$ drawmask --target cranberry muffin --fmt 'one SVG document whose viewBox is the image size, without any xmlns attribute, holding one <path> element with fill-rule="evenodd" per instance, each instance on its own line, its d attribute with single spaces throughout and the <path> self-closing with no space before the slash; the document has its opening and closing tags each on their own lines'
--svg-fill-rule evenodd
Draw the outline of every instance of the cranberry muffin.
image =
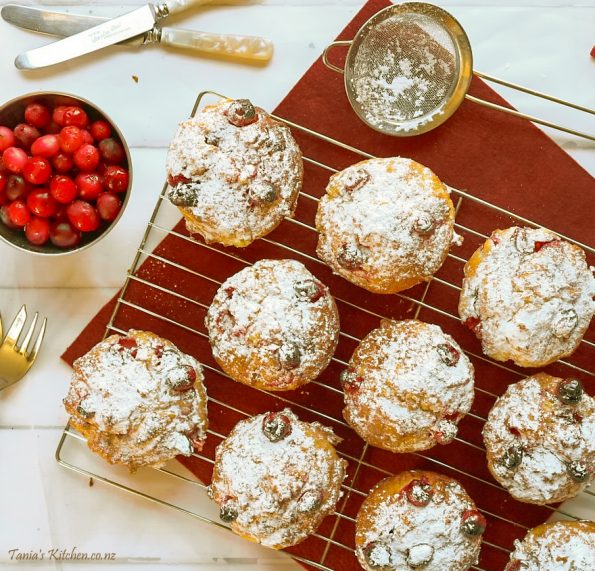
<svg viewBox="0 0 595 571">
<path fill-rule="evenodd" d="M 463 321 L 481 340 L 483 353 L 499 361 L 511 360 L 521 367 L 541 367 L 573 353 L 581 341 L 595 311 L 595 280 L 581 248 L 562 239 L 550 231 L 542 229 L 512 227 L 504 230 L 495 230 L 490 237 L 472 256 L 466 264 L 459 306 L 459 313 Z"/>
<path fill-rule="evenodd" d="M 495 403 L 484 426 L 483 434 L 489 468 L 493 476 L 516 500 L 536 504 L 547 504 L 564 501 L 575 496 L 589 485 L 593 478 L 595 467 L 595 400 L 584 392 L 582 385 L 578 379 L 562 379 L 540 373 L 508 386 L 506 391 Z"/>
<path fill-rule="evenodd" d="M 316 217 L 316 227 L 320 233 L 317 248 L 317 255 L 338 274 L 355 284 L 375 293 L 395 293 L 431 279 L 444 262 L 453 241 L 460 239 L 454 232 L 454 208 L 447 188 L 432 171 L 410 159 L 396 157 L 365 160 L 331 176 L 325 194 L 320 201 Z"/>
<path fill-rule="evenodd" d="M 194 117 L 182 122 L 170 144 L 166 162 L 169 200 L 179 208 L 185 219 L 188 232 L 200 234 L 208 242 L 216 242 L 226 245 L 242 247 L 271 232 L 287 216 L 293 216 L 303 177 L 302 155 L 287 126 L 272 118 L 269 114 L 246 99 L 222 101 L 204 108 Z"/>
<path fill-rule="evenodd" d="M 316 531 L 324 517 L 333 512 L 341 494 L 340 488 L 345 477 L 346 461 L 339 458 L 333 446 L 340 441 L 330 429 L 319 424 L 300 421 L 290 409 L 279 412 L 270 412 L 240 421 L 216 450 L 212 481 L 208 489 L 210 497 L 220 506 L 220 519 L 230 524 L 231 529 L 243 538 L 277 549 L 297 544 Z"/>
<path fill-rule="evenodd" d="M 294 389 L 316 378 L 327 366 L 337 345 L 339 332 L 339 318 L 335 302 L 328 289 L 299 262 L 288 260 L 262 260 L 232 276 L 221 285 L 208 310 L 205 321 L 214 356 L 221 368 L 236 381 L 261 389 L 277 391 Z"/>
<path fill-rule="evenodd" d="M 427 471 L 407 471 L 385 479 L 375 486 L 363 503 L 356 517 L 356 555 L 363 569 L 367 571 L 406 571 L 421 568 L 425 571 L 464 571 L 477 563 L 481 546 L 482 535 L 486 526 L 486 521 L 462 486 L 455 480 L 439 474 Z"/>
<path fill-rule="evenodd" d="M 561 521 L 541 525 L 529 531 L 522 541 L 515 541 L 515 548 L 504 571 L 593 571 L 595 564 L 595 523 L 591 521 Z"/>
<path fill-rule="evenodd" d="M 444 333 L 438 326 L 415 320 L 397 321 L 383 320 L 379 327 L 367 335 L 356 349 L 347 368 L 341 375 L 345 401 L 343 416 L 351 427 L 369 444 L 395 452 L 413 452 L 429 449 L 438 443 L 447 444 L 455 438 L 460 420 L 469 411 L 474 398 L 474 372 L 472 364 L 452 337 Z"/>
<path fill-rule="evenodd" d="M 173 343 L 150 332 L 130 330 L 126 336 L 114 335 L 107 338 L 74 362 L 72 381 L 64 403 L 67 412 L 71 415 L 70 424 L 86 438 L 89 448 L 113 464 L 127 464 L 131 471 L 143 466 L 159 467 L 179 454 L 187 456 L 202 449 L 208 425 L 206 392 L 203 383 L 202 367 L 196 359 L 181 352 Z"/>
</svg>

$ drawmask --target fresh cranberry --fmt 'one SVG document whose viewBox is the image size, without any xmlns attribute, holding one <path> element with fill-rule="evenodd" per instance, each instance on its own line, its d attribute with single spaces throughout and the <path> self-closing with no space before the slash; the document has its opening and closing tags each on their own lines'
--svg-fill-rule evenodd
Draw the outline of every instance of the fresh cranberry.
<svg viewBox="0 0 595 571">
<path fill-rule="evenodd" d="M 8 148 L 3 152 L 2 157 L 3 162 L 6 168 L 10 171 L 17 174 L 22 172 L 27 162 L 28 157 L 26 152 L 22 149 L 13 146 Z"/>
<path fill-rule="evenodd" d="M 11 176 L 1 172 L 0 173 L 0 192 L 4 192 L 5 189 L 7 185 L 8 177 L 9 176 Z"/>
<path fill-rule="evenodd" d="M 121 209 L 122 204 L 117 195 L 109 192 L 105 192 L 100 195 L 97 200 L 97 208 L 99 215 L 103 220 L 111 222 L 116 219 Z"/>
<path fill-rule="evenodd" d="M 89 203 L 80 200 L 76 200 L 68 206 L 66 212 L 70 223 L 78 230 L 85 232 L 91 232 L 96 230 L 100 224 L 100 219 L 96 209 Z"/>
<path fill-rule="evenodd" d="M 31 125 L 38 128 L 44 128 L 49 124 L 52 118 L 50 113 L 47 107 L 39 103 L 34 102 L 26 106 L 24 113 L 24 117 L 26 122 Z"/>
<path fill-rule="evenodd" d="M 8 200 L 5 192 L 3 191 L 5 190 L 0 190 L 0 207 L 5 205 L 6 204 Z"/>
<path fill-rule="evenodd" d="M 33 156 L 28 159 L 22 171 L 25 179 L 29 182 L 36 185 L 41 185 L 45 183 L 50 179 L 52 172 L 51 166 L 48 160 L 39 156 Z"/>
<path fill-rule="evenodd" d="M 428 480 L 424 477 L 421 479 L 413 479 L 404 489 L 404 491 L 408 501 L 414 506 L 421 507 L 428 505 L 432 498 L 434 493 Z"/>
<path fill-rule="evenodd" d="M 24 149 L 29 149 L 31 146 L 41 135 L 40 131 L 36 128 L 30 125 L 23 123 L 19 123 L 14 129 L 14 135 L 16 139 L 19 143 Z"/>
<path fill-rule="evenodd" d="M 534 244 L 534 252 L 539 252 L 543 247 L 552 245 L 556 245 L 560 243 L 560 240 L 554 239 L 555 240 L 543 241 L 536 241 Z"/>
<path fill-rule="evenodd" d="M 90 132 L 93 137 L 96 141 L 101 141 L 111 136 L 111 129 L 110 125 L 105 121 L 99 120 L 92 123 L 90 128 Z"/>
<path fill-rule="evenodd" d="M 73 160 L 71 156 L 65 153 L 60 152 L 51 159 L 52 165 L 55 171 L 61 174 L 65 174 L 72 170 L 74 166 Z"/>
<path fill-rule="evenodd" d="M 169 175 L 168 178 L 168 184 L 173 187 L 173 186 L 177 186 L 179 184 L 185 184 L 191 181 L 183 175 L 181 174 L 177 174 L 179 175 Z"/>
<path fill-rule="evenodd" d="M 6 226 L 11 229 L 15 229 L 19 228 L 19 227 L 13 224 L 10 218 L 8 211 L 8 205 L 5 205 L 0 207 L 0 221 Z"/>
<path fill-rule="evenodd" d="M 13 174 L 13 175 L 8 176 L 6 186 L 6 193 L 7 199 L 11 201 L 23 198 L 25 197 L 30 187 L 26 182 L 22 175 Z"/>
<path fill-rule="evenodd" d="M 81 233 L 77 230 L 67 221 L 62 220 L 58 220 L 50 225 L 50 240 L 54 246 L 62 248 L 69 248 L 77 245 L 81 240 Z"/>
<path fill-rule="evenodd" d="M 43 245 L 49 240 L 50 234 L 50 223 L 48 219 L 44 218 L 34 217 L 29 221 L 25 227 L 25 234 L 27 239 L 31 244 L 39 246 Z"/>
<path fill-rule="evenodd" d="M 94 144 L 94 140 L 90 132 L 86 129 L 81 129 L 81 131 L 83 138 L 83 144 Z"/>
<path fill-rule="evenodd" d="M 95 173 L 79 173 L 75 178 L 75 183 L 79 190 L 80 197 L 85 200 L 96 200 L 104 189 L 99 175 Z"/>
<path fill-rule="evenodd" d="M 125 157 L 124 147 L 119 142 L 112 138 L 107 138 L 100 141 L 98 147 L 102 157 L 107 164 L 119 164 L 123 162 Z"/>
<path fill-rule="evenodd" d="M 24 201 L 20 200 L 16 200 L 11 203 L 8 207 L 8 214 L 11 221 L 15 226 L 21 227 L 26 225 L 29 221 L 31 217 L 31 214 L 27 206 Z"/>
<path fill-rule="evenodd" d="M 61 130 L 62 127 L 52 120 L 49 124 L 43 131 L 47 134 L 53 134 L 58 135 Z"/>
<path fill-rule="evenodd" d="M 59 207 L 58 203 L 47 188 L 39 188 L 32 191 L 27 197 L 27 206 L 32 213 L 40 217 L 47 218 L 54 216 L 57 212 Z"/>
<path fill-rule="evenodd" d="M 75 165 L 82 171 L 87 172 L 91 172 L 95 170 L 100 160 L 100 155 L 97 148 L 90 144 L 83 144 L 78 148 L 73 157 Z"/>
<path fill-rule="evenodd" d="M 56 107 L 55 107 L 52 114 L 52 118 L 55 123 L 61 127 L 65 126 L 64 115 L 67 108 L 66 106 L 58 106 Z"/>
<path fill-rule="evenodd" d="M 59 152 L 60 148 L 59 140 L 57 136 L 52 134 L 46 134 L 35 140 L 31 146 L 31 154 L 34 155 L 49 158 L 55 155 Z"/>
<path fill-rule="evenodd" d="M 258 120 L 258 115 L 252 103 L 247 99 L 239 99 L 231 102 L 224 113 L 231 124 L 238 127 L 242 127 L 250 124 Z"/>
<path fill-rule="evenodd" d="M 122 352 L 128 350 L 133 358 L 136 358 L 138 348 L 136 340 L 134 338 L 126 337 L 122 337 L 118 340 L 119 350 Z"/>
<path fill-rule="evenodd" d="M 85 111 L 81 107 L 77 106 L 69 106 L 64 110 L 63 119 L 65 126 L 75 126 L 81 128 L 85 128 L 88 124 L 88 117 Z"/>
<path fill-rule="evenodd" d="M 61 150 L 66 153 L 74 153 L 83 143 L 83 135 L 81 129 L 75 126 L 66 126 L 60 131 L 59 140 Z"/>
<path fill-rule="evenodd" d="M 292 426 L 290 418 L 286 415 L 278 412 L 269 412 L 263 417 L 262 430 L 265 436 L 273 443 L 278 442 L 291 434 L 292 430 Z"/>
<path fill-rule="evenodd" d="M 466 535 L 473 536 L 478 536 L 484 533 L 487 524 L 486 519 L 478 510 L 466 510 L 462 515 L 462 530 Z"/>
<path fill-rule="evenodd" d="M 127 170 L 119 166 L 110 165 L 106 167 L 103 177 L 103 185 L 107 190 L 115 192 L 124 192 L 127 190 L 129 182 L 129 175 Z"/>
<path fill-rule="evenodd" d="M 478 329 L 481 323 L 480 319 L 476 317 L 469 317 L 462 323 L 469 329 L 477 334 L 478 333 Z"/>
<path fill-rule="evenodd" d="M 76 198 L 78 194 L 78 189 L 74 181 L 70 177 L 63 175 L 55 175 L 50 182 L 50 192 L 53 198 L 58 202 L 64 204 L 68 204 Z"/>
<path fill-rule="evenodd" d="M 184 372 L 182 376 L 177 376 L 169 379 L 169 383 L 173 390 L 180 392 L 187 391 L 193 387 L 197 377 L 196 372 L 194 368 L 190 366 L 183 366 Z"/>
<path fill-rule="evenodd" d="M 340 382 L 344 392 L 348 394 L 355 393 L 358 391 L 360 386 L 363 381 L 363 377 L 356 375 L 354 371 L 350 369 L 343 370 L 340 375 Z"/>
<path fill-rule="evenodd" d="M 0 126 L 0 153 L 1 153 L 8 148 L 14 146 L 16 143 L 16 138 L 13 131 L 7 127 L 3 126 Z"/>
</svg>

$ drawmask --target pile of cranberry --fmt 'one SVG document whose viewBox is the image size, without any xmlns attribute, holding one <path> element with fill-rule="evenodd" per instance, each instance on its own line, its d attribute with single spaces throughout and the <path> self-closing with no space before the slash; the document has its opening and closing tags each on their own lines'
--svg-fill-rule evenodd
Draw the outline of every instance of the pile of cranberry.
<svg viewBox="0 0 595 571">
<path fill-rule="evenodd" d="M 79 106 L 57 106 L 51 109 L 40 103 L 32 102 L 24 110 L 24 121 L 11 128 L 0 125 L 0 222 L 12 229 L 22 229 L 28 241 L 35 246 L 42 246 L 48 242 L 59 248 L 72 248 L 80 243 L 83 233 L 94 232 L 117 217 L 122 207 L 122 193 L 126 192 L 129 182 L 126 154 L 122 145 L 112 134 L 111 126 L 104 120 L 91 121 L 84 109 Z"/>
</svg>

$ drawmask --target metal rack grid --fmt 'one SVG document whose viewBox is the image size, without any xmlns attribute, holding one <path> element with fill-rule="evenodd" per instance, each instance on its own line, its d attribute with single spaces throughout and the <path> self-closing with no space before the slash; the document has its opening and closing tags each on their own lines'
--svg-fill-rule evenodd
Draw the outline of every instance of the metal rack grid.
<svg viewBox="0 0 595 571">
<path fill-rule="evenodd" d="M 167 185 L 165 183 L 134 259 L 104 335 L 127 332 L 115 324 L 120 311 L 126 307 L 176 326 L 203 339 L 208 339 L 207 333 L 171 319 L 126 298 L 131 284 L 138 283 L 197 307 L 207 309 L 208 305 L 136 274 L 144 261 L 151 260 L 191 274 L 217 286 L 222 282 L 209 275 L 208 268 L 202 273 L 153 252 L 149 245 L 150 241 L 173 236 L 183 241 L 189 247 L 211 251 L 245 265 L 251 263 L 236 253 L 217 246 L 210 245 L 157 223 L 164 201 Z M 339 503 L 334 523 L 326 534 L 319 532 L 312 535 L 326 543 L 318 561 L 291 554 L 294 559 L 317 569 L 332 571 L 325 563 L 329 550 L 333 546 L 353 553 L 353 543 L 337 539 L 337 531 L 342 521 L 354 523 L 356 519 L 345 512 L 346 505 L 352 496 L 366 497 L 366 493 L 354 484 L 362 467 L 375 469 L 383 477 L 393 473 L 365 460 L 369 447 L 365 442 L 358 457 L 339 451 L 350 463 L 355 463 L 355 470 L 350 479 L 351 485 L 343 484 L 344 495 Z M 156 503 L 170 507 L 219 528 L 230 529 L 226 525 L 208 516 L 118 482 L 107 476 L 68 461 L 62 457 L 63 447 L 67 439 L 84 443 L 84 438 L 67 424 L 56 449 L 56 459 L 62 466 Z M 460 286 L 435 276 L 432 281 L 427 283 L 419 299 L 403 293 L 397 294 L 399 298 L 415 305 L 414 319 L 418 317 L 422 308 L 458 322 L 458 316 L 434 304 L 427 303 L 426 298 L 431 282 L 438 283 L 452 290 L 460 291 Z M 464 200 L 486 208 L 498 215 L 504 215 L 519 223 L 539 227 L 536 223 L 460 190 L 450 188 L 456 199 L 457 214 Z M 296 133 L 306 134 L 338 149 L 344 150 L 366 159 L 375 156 L 280 117 L 272 116 L 285 123 Z M 439 470 L 443 468 L 481 483 L 489 489 L 504 490 L 497 483 L 467 472 L 451 464 L 421 453 L 411 455 L 430 462 Z M 323 423 L 350 428 L 344 421 L 274 393 L 267 393 L 282 403 L 314 414 Z M 325 265 L 312 254 L 264 237 L 262 241 L 289 255 L 315 263 Z M 472 351 L 464 350 L 469 357 L 487 363 L 520 377 L 527 374 Z M 192 485 L 204 491 L 207 486 L 198 480 L 162 467 L 158 472 Z M 385 318 L 381 314 L 336 296 L 336 301 L 351 309 L 375 318 Z M 209 402 L 244 418 L 251 414 L 235 406 L 210 396 Z M 529 528 L 498 513 L 482 509 L 487 518 L 511 524 L 523 532 Z M 556 364 L 590 377 L 595 377 L 595 373 L 566 359 Z M 482 240 L 488 238 L 486 234 L 456 222 L 455 229 Z M 545 510 L 564 519 L 580 519 L 576 514 L 550 506 L 543 506 Z M 191 116 L 195 115 L 205 97 L 225 97 L 212 91 L 204 91 L 198 95 Z M 311 157 L 304 156 L 304 162 L 331 173 L 338 170 Z M 296 231 L 316 232 L 315 228 L 297 219 L 287 218 L 288 222 L 296 227 Z M 342 390 L 314 380 L 313 384 L 328 390 L 330 397 L 342 398 Z M 512 545 L 499 545 L 484 539 L 483 544 L 496 550 L 508 553 Z M 218 368 L 202 363 L 205 370 L 221 377 L 231 378 Z M 562 237 L 578 245 L 591 254 L 595 254 L 594 248 L 558 233 Z M 457 442 L 483 452 L 483 447 L 458 437 Z M 476 391 L 494 400 L 499 395 L 476 386 Z M 340 336 L 356 343 L 362 339 L 341 330 Z M 203 453 L 192 456 L 211 465 L 214 459 Z M 317 197 L 301 192 L 300 200 L 319 202 Z M 448 257 L 461 265 L 467 260 L 450 252 Z M 222 440 L 226 435 L 210 429 L 209 437 Z M 590 351 L 595 350 L 595 343 L 586 339 L 581 342 Z M 484 423 L 485 417 L 470 412 L 467 416 Z M 348 363 L 335 355 L 332 361 L 343 367 Z M 484 571 L 484 567 L 474 566 L 473 570 Z M 586 489 L 585 494 L 595 496 L 594 492 Z"/>
</svg>

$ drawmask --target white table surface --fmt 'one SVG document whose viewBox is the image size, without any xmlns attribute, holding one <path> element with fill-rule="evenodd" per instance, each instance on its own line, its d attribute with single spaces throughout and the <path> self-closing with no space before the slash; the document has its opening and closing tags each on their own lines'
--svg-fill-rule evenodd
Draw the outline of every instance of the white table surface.
<svg viewBox="0 0 595 571">
<path fill-rule="evenodd" d="M 353 0 L 242 0 L 223 2 L 172 19 L 171 25 L 222 32 L 264 35 L 274 40 L 276 52 L 270 66 L 258 68 L 210 60 L 171 50 L 149 47 L 136 51 L 114 48 L 45 70 L 27 73 L 18 72 L 11 63 L 18 52 L 47 43 L 47 39 L 0 22 L 0 102 L 34 90 L 67 91 L 93 100 L 119 124 L 131 147 L 135 180 L 129 207 L 115 230 L 103 242 L 82 254 L 51 260 L 28 256 L 0 242 L 0 310 L 6 327 L 22 303 L 48 317 L 49 330 L 38 362 L 22 382 L 0 393 L 0 569 L 91 569 L 90 563 L 48 560 L 50 548 L 117 554 L 109 569 L 129 569 L 134 565 L 150 570 L 173 564 L 178 569 L 216 570 L 222 567 L 256 570 L 300 568 L 283 554 L 260 548 L 176 512 L 98 483 L 91 488 L 87 479 L 56 465 L 54 451 L 67 417 L 60 403 L 69 383 L 69 369 L 58 356 L 122 282 L 163 182 L 165 149 L 179 121 L 188 115 L 198 92 L 210 88 L 232 96 L 248 97 L 265 108 L 273 108 L 363 3 Z M 595 61 L 588 56 L 595 39 L 595 1 L 518 1 L 494 2 L 446 1 L 440 3 L 457 17 L 470 36 L 474 50 L 475 68 L 595 108 Z M 500 88 L 517 107 L 594 133 L 594 118 Z M 116 15 L 141 2 L 72 2 L 49 0 L 35 3 L 66 10 Z M 151 471 L 127 480 L 147 490 L 175 498 L 191 494 L 199 509 L 210 509 L 193 491 L 174 489 Z M 555 134 L 553 138 L 590 172 L 595 173 L 595 145 L 568 136 Z M 583 495 L 572 502 L 574 512 L 593 519 L 595 502 Z M 15 548 L 20 554 L 45 553 L 43 562 L 17 561 Z M 113 473 L 127 481 L 125 473 L 109 470 L 100 459 L 95 466 L 104 473 Z"/>
</svg>

